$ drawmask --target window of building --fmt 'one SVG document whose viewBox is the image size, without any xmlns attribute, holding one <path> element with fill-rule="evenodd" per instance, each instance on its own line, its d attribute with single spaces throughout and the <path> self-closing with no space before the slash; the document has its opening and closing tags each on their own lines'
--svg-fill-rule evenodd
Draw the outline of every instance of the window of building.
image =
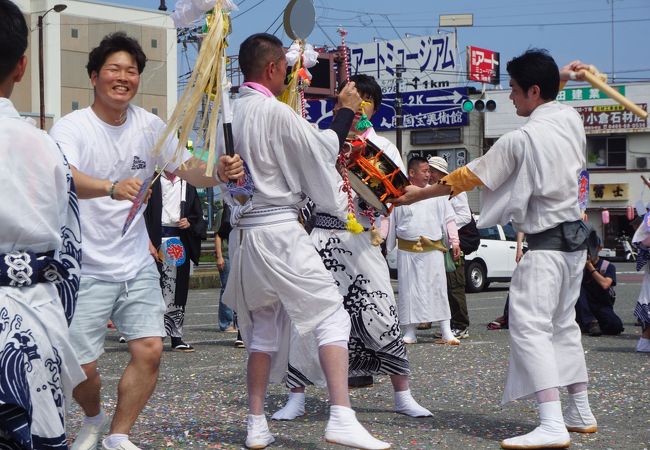
<svg viewBox="0 0 650 450">
<path fill-rule="evenodd" d="M 78 29 L 74 28 L 71 28 L 71 37 L 74 38 L 78 38 Z"/>
<path fill-rule="evenodd" d="M 153 48 L 157 48 L 157 39 L 151 39 L 151 47 Z"/>
<path fill-rule="evenodd" d="M 71 109 L 74 111 L 79 109 L 79 102 L 77 101 L 72 101 L 71 105 Z"/>
<path fill-rule="evenodd" d="M 462 142 L 461 128 L 443 128 L 439 129 L 414 130 L 410 132 L 410 140 L 412 145 L 422 145 L 445 144 L 456 144 Z"/>
<path fill-rule="evenodd" d="M 626 160 L 627 146 L 625 137 L 602 136 L 587 136 L 587 167 L 592 169 L 605 168 L 626 168 Z"/>
<path fill-rule="evenodd" d="M 151 111 L 152 111 L 153 114 L 158 115 L 158 109 L 159 108 L 153 107 Z"/>
</svg>

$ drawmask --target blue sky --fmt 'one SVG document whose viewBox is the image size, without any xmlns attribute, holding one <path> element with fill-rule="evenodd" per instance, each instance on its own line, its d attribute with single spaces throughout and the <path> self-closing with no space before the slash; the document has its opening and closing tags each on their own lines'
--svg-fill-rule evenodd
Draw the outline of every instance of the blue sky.
<svg viewBox="0 0 650 450">
<path fill-rule="evenodd" d="M 314 0 L 317 25 L 307 41 L 317 46 L 340 44 L 340 38 L 336 32 L 338 25 L 348 29 L 348 42 L 363 43 L 377 39 L 396 39 L 407 34 L 424 35 L 437 33 L 440 14 L 473 13 L 475 26 L 468 28 L 458 28 L 458 43 L 463 61 L 465 45 L 472 45 L 500 52 L 502 64 L 530 47 L 547 48 L 560 65 L 577 58 L 595 65 L 602 71 L 611 75 L 613 67 L 616 81 L 650 81 L 650 48 L 647 37 L 650 26 L 650 0 L 404 0 L 400 2 L 381 0 L 351 2 L 347 0 Z M 291 42 L 284 32 L 281 23 L 286 0 L 235 0 L 241 9 L 233 14 L 233 33 L 229 39 L 232 53 L 236 53 L 240 43 L 247 35 L 262 31 L 274 32 L 287 46 Z M 122 3 L 142 7 L 157 9 L 160 0 L 108 0 L 112 3 Z M 179 54 L 179 74 L 187 72 L 193 58 L 191 51 L 187 57 Z M 168 9 L 173 10 L 175 0 L 168 0 Z"/>
</svg>

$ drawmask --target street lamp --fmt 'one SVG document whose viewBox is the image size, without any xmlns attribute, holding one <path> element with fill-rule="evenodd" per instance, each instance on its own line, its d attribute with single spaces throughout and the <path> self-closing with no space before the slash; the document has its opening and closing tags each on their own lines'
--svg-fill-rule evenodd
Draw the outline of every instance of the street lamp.
<svg viewBox="0 0 650 450">
<path fill-rule="evenodd" d="M 38 20 L 37 24 L 38 32 L 39 56 L 39 85 L 40 107 L 40 128 L 45 130 L 45 115 L 44 92 L 44 72 L 43 41 L 43 18 L 51 11 L 59 13 L 66 9 L 68 5 L 62 4 L 57 4 L 50 8 L 43 14 L 38 16 Z"/>
</svg>

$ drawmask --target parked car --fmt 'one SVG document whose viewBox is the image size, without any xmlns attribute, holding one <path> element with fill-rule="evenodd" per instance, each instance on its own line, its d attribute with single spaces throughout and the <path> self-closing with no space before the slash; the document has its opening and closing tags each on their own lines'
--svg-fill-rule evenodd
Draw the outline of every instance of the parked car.
<svg viewBox="0 0 650 450">
<path fill-rule="evenodd" d="M 479 228 L 479 233 L 481 237 L 479 248 L 474 252 L 465 256 L 466 292 L 480 292 L 493 282 L 509 282 L 516 266 L 516 232 L 510 223 L 503 226 L 499 225 L 487 228 Z M 524 252 L 527 246 L 524 242 Z"/>
</svg>

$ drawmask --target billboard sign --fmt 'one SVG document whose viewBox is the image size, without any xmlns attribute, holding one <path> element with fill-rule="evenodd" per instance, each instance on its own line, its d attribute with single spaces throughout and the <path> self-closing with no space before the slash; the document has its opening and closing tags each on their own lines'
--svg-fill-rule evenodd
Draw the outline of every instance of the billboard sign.
<svg viewBox="0 0 650 450">
<path fill-rule="evenodd" d="M 500 67 L 499 60 L 500 56 L 498 52 L 472 46 L 467 46 L 467 78 L 468 80 L 497 85 L 500 81 Z"/>
<path fill-rule="evenodd" d="M 395 92 L 395 67 L 400 63 L 404 68 L 401 91 L 405 92 L 452 87 L 459 84 L 461 68 L 454 34 L 438 34 L 436 35 L 415 37 L 362 44 L 349 44 L 350 56 L 350 70 L 352 75 L 359 74 L 364 74 L 372 76 L 378 81 L 384 94 Z"/>
<path fill-rule="evenodd" d="M 647 131 L 648 126 L 647 119 L 643 119 L 637 116 L 620 105 L 614 105 L 579 106 L 574 107 L 582 117 L 585 131 L 588 133 L 599 133 L 614 132 L 618 130 L 622 132 L 643 131 Z M 647 112 L 647 104 L 639 104 L 637 105 Z"/>
</svg>

